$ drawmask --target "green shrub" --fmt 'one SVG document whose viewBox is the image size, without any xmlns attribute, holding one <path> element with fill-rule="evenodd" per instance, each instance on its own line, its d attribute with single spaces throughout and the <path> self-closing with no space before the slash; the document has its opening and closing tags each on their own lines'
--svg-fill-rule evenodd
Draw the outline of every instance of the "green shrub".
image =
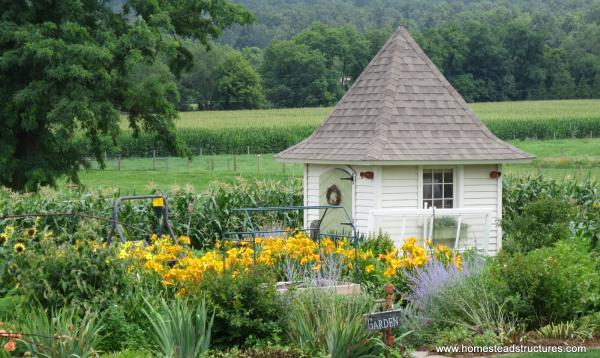
<svg viewBox="0 0 600 358">
<path fill-rule="evenodd" d="M 197 286 L 197 292 L 189 292 L 190 297 L 206 296 L 207 303 L 215 312 L 215 321 L 213 327 L 213 341 L 216 346 L 250 346 L 260 342 L 267 343 L 276 343 L 280 341 L 281 328 L 280 319 L 283 314 L 283 303 L 275 288 L 275 283 L 273 274 L 263 269 L 255 268 L 248 272 L 240 272 L 239 275 L 206 273 Z"/>
<path fill-rule="evenodd" d="M 525 204 L 519 215 L 511 216 L 506 217 L 502 222 L 502 227 L 504 235 L 503 245 L 503 249 L 510 253 L 514 253 L 518 252 L 525 253 L 535 249 L 552 245 L 558 241 L 569 238 L 570 234 L 570 222 L 575 219 L 577 212 L 573 207 L 571 203 L 558 198 L 541 198 Z"/>
<path fill-rule="evenodd" d="M 509 341 L 518 331 L 516 318 L 511 315 L 505 299 L 497 294 L 493 281 L 490 279 L 484 268 L 482 271 L 456 280 L 438 290 L 431 298 L 424 313 L 426 317 L 432 321 L 434 326 L 453 329 L 459 327 L 464 329 L 472 335 L 476 335 L 486 332 L 488 337 L 494 336 L 496 340 Z"/>
<path fill-rule="evenodd" d="M 292 298 L 287 311 L 288 331 L 291 342 L 303 350 L 313 354 L 326 353 L 334 358 L 367 356 L 378 352 L 380 348 L 375 338 L 378 333 L 365 331 L 363 315 L 374 311 L 374 302 L 372 297 L 364 295 L 350 297 L 338 295 L 330 291 L 314 289 L 301 292 Z"/>
<path fill-rule="evenodd" d="M 310 356 L 296 349 L 288 347 L 272 347 L 268 346 L 266 347 L 255 347 L 244 349 L 233 348 L 233 349 L 225 351 L 212 351 L 207 354 L 205 358 L 309 358 L 315 356 Z"/>
<path fill-rule="evenodd" d="M 57 244 L 52 240 L 45 240 L 36 245 L 32 244 L 21 254 L 3 252 L 9 256 L 0 265 L 4 266 L 3 284 L 9 287 L 16 287 L 15 292 L 26 297 L 30 300 L 50 309 L 68 306 L 92 306 L 97 310 L 103 307 L 127 287 L 129 274 L 126 267 L 122 261 L 117 259 L 113 249 L 105 249 L 95 242 L 81 241 L 77 245 L 65 244 Z"/>
<path fill-rule="evenodd" d="M 532 328 L 547 324 L 570 320 L 597 307 L 600 296 L 600 275 L 597 270 L 597 263 L 588 253 L 586 248 L 571 241 L 560 241 L 555 246 L 537 249 L 525 254 L 519 253 L 512 256 L 504 254 L 499 256 L 493 263 L 489 275 L 497 280 L 495 285 L 501 295 L 507 298 L 507 307 Z"/>
<path fill-rule="evenodd" d="M 146 307 L 144 311 L 151 325 L 154 342 L 160 352 L 164 357 L 181 358 L 198 358 L 209 350 L 211 338 L 211 331 L 214 319 L 214 313 L 209 315 L 205 300 L 203 298 L 197 306 L 182 299 L 175 299 L 168 302 L 163 299 L 157 309 L 150 303 L 146 302 Z"/>
</svg>

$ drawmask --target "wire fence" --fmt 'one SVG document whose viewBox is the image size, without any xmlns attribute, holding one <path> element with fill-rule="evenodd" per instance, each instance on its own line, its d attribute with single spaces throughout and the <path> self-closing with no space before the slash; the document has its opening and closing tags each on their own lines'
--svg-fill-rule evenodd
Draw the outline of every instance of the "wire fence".
<svg viewBox="0 0 600 358">
<path fill-rule="evenodd" d="M 132 171 L 185 172 L 191 173 L 200 171 L 212 173 L 221 173 L 221 172 L 254 174 L 267 173 L 294 176 L 301 176 L 303 168 L 301 164 L 277 162 L 271 154 L 249 154 L 239 155 L 235 154 L 225 155 L 195 155 L 190 158 L 173 157 L 164 152 L 153 151 L 149 157 L 141 153 L 130 157 L 112 156 L 107 153 L 103 155 L 105 168 L 102 168 L 100 162 L 91 157 L 87 157 L 87 171 L 101 170 L 110 171 Z"/>
</svg>

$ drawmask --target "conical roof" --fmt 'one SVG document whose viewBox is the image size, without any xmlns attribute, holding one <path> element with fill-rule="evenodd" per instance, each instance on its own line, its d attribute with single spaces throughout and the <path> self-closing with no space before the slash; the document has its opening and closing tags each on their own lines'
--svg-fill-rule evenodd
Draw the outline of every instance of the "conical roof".
<svg viewBox="0 0 600 358">
<path fill-rule="evenodd" d="M 310 137 L 278 154 L 275 158 L 285 161 L 327 163 L 378 162 L 382 164 L 424 162 L 494 162 L 527 161 L 534 159 L 531 155 L 499 139 L 491 133 L 469 108 L 463 98 L 450 84 L 404 28 L 400 26 L 365 69 L 328 117 Z"/>
</svg>

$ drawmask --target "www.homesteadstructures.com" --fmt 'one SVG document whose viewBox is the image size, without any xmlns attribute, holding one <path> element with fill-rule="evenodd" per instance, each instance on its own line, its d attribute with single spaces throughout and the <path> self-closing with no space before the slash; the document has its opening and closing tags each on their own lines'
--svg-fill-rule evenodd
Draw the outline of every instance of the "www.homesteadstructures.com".
<svg viewBox="0 0 600 358">
<path fill-rule="evenodd" d="M 493 256 L 501 247 L 501 230 L 498 222 L 501 216 L 502 200 L 501 163 L 531 162 L 533 157 L 494 136 L 469 108 L 461 96 L 444 77 L 404 28 L 400 26 L 365 69 L 329 116 L 311 136 L 277 155 L 279 161 L 304 163 L 304 205 L 343 205 L 353 219 L 358 231 L 364 234 L 386 231 L 397 244 L 411 236 L 452 246 L 458 249 L 473 248 Z M 334 210 L 326 216 L 321 228 L 323 232 L 344 230 L 342 212 Z M 306 227 L 321 217 L 318 211 L 306 211 L 304 219 Z"/>
</svg>

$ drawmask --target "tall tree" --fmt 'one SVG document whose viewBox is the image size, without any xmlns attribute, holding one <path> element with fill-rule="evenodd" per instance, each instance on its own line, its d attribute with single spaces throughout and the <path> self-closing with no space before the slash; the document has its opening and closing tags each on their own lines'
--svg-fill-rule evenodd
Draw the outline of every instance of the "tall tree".
<svg viewBox="0 0 600 358">
<path fill-rule="evenodd" d="M 274 41 L 266 50 L 262 70 L 265 93 L 275 107 L 297 107 L 329 105 L 335 100 L 336 82 L 336 77 L 328 67 L 326 58 L 320 51 L 314 50 L 305 45 L 296 43 L 292 41 Z"/>
<path fill-rule="evenodd" d="M 250 109 L 262 107 L 265 101 L 260 78 L 258 74 L 252 67 L 248 61 L 238 52 L 234 50 L 228 53 L 218 66 L 216 87 L 217 97 L 219 100 L 219 108 L 224 109 Z"/>
<path fill-rule="evenodd" d="M 87 138 L 96 157 L 102 163 L 101 151 L 104 136 L 115 138 L 119 131 L 120 112 L 127 113 L 130 126 L 136 134 L 143 128 L 159 135 L 170 149 L 182 154 L 185 150 L 176 140 L 173 121 L 176 117 L 175 105 L 178 95 L 173 76 L 190 67 L 192 56 L 179 38 L 195 38 L 205 45 L 220 35 L 223 29 L 237 23 L 246 24 L 254 20 L 250 13 L 226 0 L 208 2 L 197 0 L 125 1 L 123 11 L 114 11 L 105 0 L 75 0 L 29 1 L 0 0 L 0 168 L 0 184 L 19 190 L 34 190 L 40 185 L 53 185 L 57 177 L 65 175 L 76 181 L 79 168 L 84 163 L 82 147 L 76 144 L 78 135 Z M 164 59 L 168 67 L 160 64 L 158 59 Z"/>
</svg>

